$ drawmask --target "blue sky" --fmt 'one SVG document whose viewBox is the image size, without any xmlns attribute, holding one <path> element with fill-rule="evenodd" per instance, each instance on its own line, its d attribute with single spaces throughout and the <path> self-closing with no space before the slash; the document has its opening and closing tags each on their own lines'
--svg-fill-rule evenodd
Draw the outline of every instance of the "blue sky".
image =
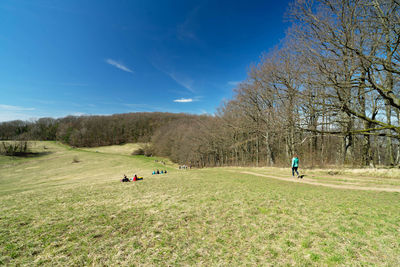
<svg viewBox="0 0 400 267">
<path fill-rule="evenodd" d="M 170 112 L 182 112 L 198 114 L 206 113 L 213 114 L 223 99 L 229 99 L 237 82 L 246 78 L 247 69 L 251 62 L 257 62 L 261 53 L 272 49 L 283 38 L 288 25 L 283 18 L 290 0 L 251 0 L 223 1 L 109 0 L 0 0 L 0 121 L 87 114 L 106 114 L 153 111 Z"/>
</svg>

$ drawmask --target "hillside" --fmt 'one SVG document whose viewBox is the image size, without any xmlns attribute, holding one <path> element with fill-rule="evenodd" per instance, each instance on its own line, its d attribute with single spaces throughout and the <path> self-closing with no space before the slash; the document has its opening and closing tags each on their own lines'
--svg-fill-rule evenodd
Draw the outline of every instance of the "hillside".
<svg viewBox="0 0 400 267">
<path fill-rule="evenodd" d="M 398 228 L 400 221 L 400 194 L 396 192 L 385 192 L 387 188 L 400 190 L 400 179 L 396 177 L 379 178 L 367 174 L 341 173 L 334 175 L 321 171 L 303 171 L 306 175 L 303 180 L 292 178 L 288 169 L 268 168 L 210 168 L 186 170 L 179 170 L 176 165 L 169 163 L 165 166 L 155 160 L 162 159 L 140 156 L 131 156 L 126 153 L 126 146 L 107 148 L 96 153 L 96 149 L 75 149 L 53 142 L 36 142 L 34 150 L 38 152 L 46 152 L 35 157 L 13 159 L 0 156 L 0 265 L 191 265 L 361 265 L 382 265 L 395 266 L 400 264 L 400 235 Z M 135 173 L 144 177 L 143 181 L 122 184 L 119 180 L 125 174 L 131 176 Z M 150 175 L 154 169 L 168 169 L 167 175 Z"/>
</svg>

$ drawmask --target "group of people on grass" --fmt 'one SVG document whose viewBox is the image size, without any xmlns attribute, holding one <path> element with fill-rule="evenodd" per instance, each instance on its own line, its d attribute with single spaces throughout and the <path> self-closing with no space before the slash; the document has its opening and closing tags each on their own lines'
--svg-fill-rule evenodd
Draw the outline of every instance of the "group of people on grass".
<svg viewBox="0 0 400 267">
<path fill-rule="evenodd" d="M 295 154 L 292 159 L 292 165 L 291 163 L 292 172 L 292 176 L 294 177 L 296 172 L 297 178 L 303 178 L 304 175 L 300 175 L 298 171 L 299 163 L 299 159 L 296 154 Z M 143 180 L 143 177 L 138 177 L 136 174 L 132 177 L 134 178 L 128 178 L 124 173 L 124 178 L 120 181 L 123 182 L 129 182 L 134 181 Z M 161 170 L 161 171 L 157 169 L 157 170 L 152 172 L 152 175 L 161 174 L 167 174 L 167 170 Z M 185 165 L 181 166 L 179 166 L 179 169 L 187 169 L 187 166 Z"/>
<path fill-rule="evenodd" d="M 135 174 L 132 178 L 128 178 L 124 173 L 124 178 L 120 181 L 123 182 L 127 182 L 143 180 L 143 177 L 139 177 Z"/>
<path fill-rule="evenodd" d="M 132 182 L 136 181 L 143 180 L 143 177 L 139 177 L 135 174 L 132 178 L 127 177 L 124 173 L 124 178 L 119 181 L 124 182 Z M 161 170 L 161 171 L 157 169 L 157 170 L 152 172 L 152 175 L 159 174 L 167 174 L 167 170 Z"/>
<path fill-rule="evenodd" d="M 191 169 L 191 166 L 183 165 L 181 165 L 180 164 L 179 169 L 186 169 L 184 170 L 188 169 Z"/>
<path fill-rule="evenodd" d="M 161 171 L 157 169 L 157 170 L 152 172 L 152 175 L 159 174 L 167 174 L 167 170 L 161 170 Z"/>
</svg>

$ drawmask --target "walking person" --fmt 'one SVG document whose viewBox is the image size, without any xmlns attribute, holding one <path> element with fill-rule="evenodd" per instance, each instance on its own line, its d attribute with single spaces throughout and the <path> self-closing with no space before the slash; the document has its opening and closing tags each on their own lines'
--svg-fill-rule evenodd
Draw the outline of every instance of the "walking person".
<svg viewBox="0 0 400 267">
<path fill-rule="evenodd" d="M 293 178 L 294 176 L 295 171 L 299 179 L 298 165 L 299 167 L 299 160 L 296 154 L 295 153 L 292 159 L 292 174 Z"/>
</svg>

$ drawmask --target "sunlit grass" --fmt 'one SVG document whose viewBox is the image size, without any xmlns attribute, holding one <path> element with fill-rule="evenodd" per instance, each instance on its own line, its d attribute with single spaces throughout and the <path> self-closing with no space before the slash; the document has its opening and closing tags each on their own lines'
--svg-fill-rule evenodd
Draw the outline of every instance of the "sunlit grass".
<svg viewBox="0 0 400 267">
<path fill-rule="evenodd" d="M 151 158 L 103 153 L 96 153 L 73 149 L 54 143 L 45 143 L 50 154 L 30 159 L 14 160 L 0 158 L 0 265 L 7 265 L 220 265 L 377 265 L 398 266 L 400 262 L 400 194 L 396 193 L 344 190 L 288 182 L 240 173 L 241 168 L 218 168 L 181 171 L 171 164 L 165 167 Z M 118 182 L 124 173 L 131 176 L 135 173 L 145 177 L 143 181 L 132 183 Z M 247 169 L 272 175 L 287 176 L 288 169 Z M 151 175 L 151 171 L 157 168 L 168 168 L 168 175 Z M 75 156 L 79 158 L 79 163 L 72 163 Z M 36 149 L 42 149 L 44 143 L 39 143 Z"/>
<path fill-rule="evenodd" d="M 349 184 L 358 185 L 364 187 L 391 187 L 400 189 L 400 169 L 356 169 L 352 170 L 348 169 L 306 169 L 300 168 L 299 170 L 300 174 L 304 174 L 305 180 L 313 181 L 320 183 L 344 185 Z M 249 171 L 262 174 L 266 174 L 280 178 L 292 178 L 290 165 L 286 168 L 229 168 L 230 170 L 245 171 Z M 294 179 L 296 179 L 295 175 Z"/>
<path fill-rule="evenodd" d="M 82 148 L 82 150 L 95 152 L 104 153 L 115 154 L 132 155 L 132 152 L 139 149 L 144 147 L 147 144 L 143 143 L 129 143 L 121 145 L 106 146 L 100 147 L 86 148 Z"/>
</svg>

